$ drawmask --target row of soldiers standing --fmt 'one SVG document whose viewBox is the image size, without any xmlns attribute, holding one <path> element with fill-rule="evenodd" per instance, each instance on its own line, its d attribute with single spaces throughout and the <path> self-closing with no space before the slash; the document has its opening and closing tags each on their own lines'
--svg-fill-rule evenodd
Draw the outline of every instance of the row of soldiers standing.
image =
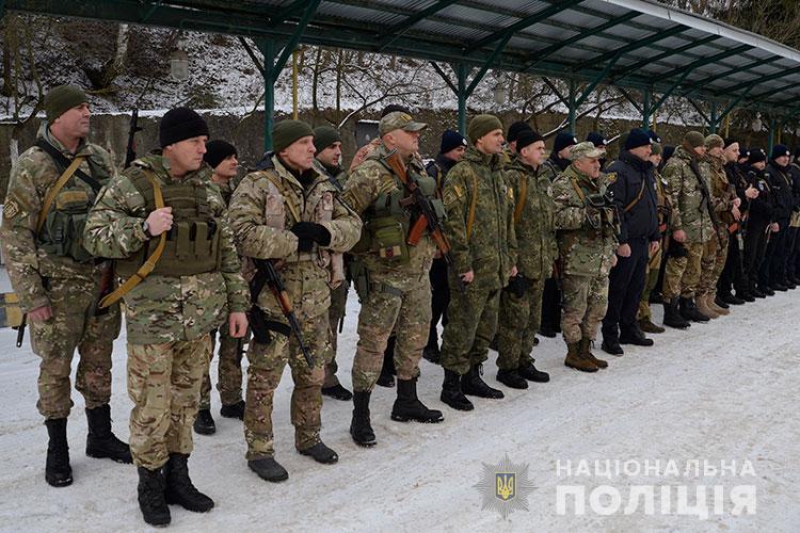
<svg viewBox="0 0 800 533">
<path fill-rule="evenodd" d="M 337 463 L 338 455 L 320 440 L 322 394 L 351 399 L 336 378 L 336 331 L 352 280 L 361 302 L 353 377 L 351 438 L 362 447 L 377 444 L 368 406 L 389 346 L 397 377 L 397 397 L 390 416 L 396 421 L 442 422 L 444 415 L 419 401 L 416 385 L 423 350 L 444 367 L 441 401 L 458 410 L 475 408 L 467 396 L 498 399 L 504 394 L 481 378 L 490 344 L 498 344 L 498 381 L 517 390 L 550 379 L 531 359 L 548 287 L 563 294 L 563 326 L 568 366 L 590 372 L 609 366 L 590 351 L 602 318 L 605 349 L 617 324 L 621 340 L 642 344 L 644 336 L 629 305 L 639 303 L 640 268 L 659 248 L 658 208 L 676 188 L 660 199 L 651 161 L 652 135 L 633 129 L 620 159 L 601 173 L 604 150 L 561 133 L 547 161 L 543 137 L 526 126 L 515 125 L 510 149 L 505 149 L 502 123 L 492 115 L 478 115 L 468 123 L 468 142 L 453 131 L 444 136 L 442 155 L 425 170 L 418 155 L 420 131 L 426 128 L 403 109 L 388 109 L 379 125 L 380 139 L 359 152 L 347 177 L 331 175 L 339 169 L 340 139 L 330 128 L 314 130 L 301 121 L 283 120 L 273 130 L 274 148 L 233 190 L 229 183 L 237 168 L 235 147 L 221 141 L 210 141 L 207 123 L 191 109 L 179 108 L 166 112 L 159 126 L 160 148 L 117 175 L 106 152 L 88 142 L 90 110 L 83 91 L 64 85 L 47 93 L 46 117 L 36 145 L 23 154 L 13 169 L 0 232 L 12 282 L 30 322 L 33 351 L 41 357 L 38 407 L 46 421 L 49 439 L 45 478 L 54 487 L 73 482 L 65 431 L 70 407 L 70 364 L 76 347 L 81 356 L 75 385 L 85 398 L 89 425 L 86 454 L 137 465 L 139 503 L 146 523 L 161 525 L 171 522 L 168 503 L 205 513 L 215 502 L 195 488 L 187 471 L 194 427 L 208 427 L 208 366 L 214 349 L 208 333 L 219 329 L 224 353 L 223 415 L 243 418 L 248 467 L 267 481 L 284 481 L 289 474 L 275 459 L 271 414 L 274 394 L 287 363 L 294 382 L 291 413 L 297 451 L 323 464 Z M 113 436 L 110 417 L 111 346 L 120 329 L 120 299 L 124 299 L 128 346 L 128 393 L 134 404 L 130 419 L 130 447 Z M 250 329 L 247 397 L 242 397 L 238 347 Z M 673 239 L 702 225 L 688 211 L 670 221 Z M 607 312 L 609 277 L 629 286 L 613 314 Z M 447 323 L 439 350 L 435 322 L 446 313 Z M 770 232 L 779 233 L 783 219 L 770 221 Z M 696 135 L 687 135 L 686 147 L 697 144 Z M 668 274 L 665 291 L 677 292 Z M 675 206 L 692 206 L 678 194 Z M 554 288 L 553 262 L 561 285 Z"/>
</svg>

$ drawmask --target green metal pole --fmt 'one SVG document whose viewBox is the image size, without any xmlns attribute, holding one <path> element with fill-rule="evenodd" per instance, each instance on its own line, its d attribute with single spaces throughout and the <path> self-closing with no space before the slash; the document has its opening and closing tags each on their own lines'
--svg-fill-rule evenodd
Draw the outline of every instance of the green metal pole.
<svg viewBox="0 0 800 533">
<path fill-rule="evenodd" d="M 651 116 L 652 108 L 652 91 L 648 89 L 644 91 L 643 96 L 642 119 L 642 125 L 643 129 L 648 130 L 650 129 Z"/>
<path fill-rule="evenodd" d="M 568 111 L 568 119 L 570 131 L 573 135 L 576 135 L 576 110 L 577 88 L 577 83 L 572 79 L 569 80 Z"/>
<path fill-rule="evenodd" d="M 466 110 L 467 88 L 466 84 L 467 70 L 465 63 L 458 63 L 456 66 L 456 70 L 458 86 L 458 91 L 457 95 L 458 101 L 458 125 L 459 131 L 462 135 L 466 135 Z"/>
<path fill-rule="evenodd" d="M 776 120 L 771 118 L 769 124 L 769 129 L 768 148 L 767 152 L 768 156 L 770 155 L 774 146 L 775 138 L 774 139 Z"/>
<path fill-rule="evenodd" d="M 715 100 L 711 105 L 710 125 L 709 123 L 711 133 L 717 133 L 718 125 L 719 121 L 718 114 L 718 104 Z"/>
<path fill-rule="evenodd" d="M 266 152 L 272 149 L 272 132 L 274 124 L 274 107 L 275 51 L 275 42 L 270 39 L 259 39 L 258 44 L 264 58 L 264 69 L 262 73 L 264 80 L 265 90 L 264 103 L 265 101 L 264 120 L 264 148 Z"/>
</svg>

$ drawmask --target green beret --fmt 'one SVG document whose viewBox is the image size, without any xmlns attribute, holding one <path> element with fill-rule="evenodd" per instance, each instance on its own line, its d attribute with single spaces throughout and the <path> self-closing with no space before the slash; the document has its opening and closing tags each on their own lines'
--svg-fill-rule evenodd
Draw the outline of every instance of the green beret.
<svg viewBox="0 0 800 533">
<path fill-rule="evenodd" d="M 284 120 L 274 125 L 273 131 L 273 149 L 276 155 L 301 138 L 308 136 L 314 136 L 314 130 L 305 122 L 297 120 Z"/>
<path fill-rule="evenodd" d="M 482 114 L 476 116 L 470 120 L 467 131 L 470 142 L 474 145 L 477 140 L 489 133 L 498 129 L 503 130 L 503 126 L 500 120 L 496 116 L 487 114 Z"/>
<path fill-rule="evenodd" d="M 341 142 L 341 138 L 338 131 L 334 128 L 329 126 L 321 126 L 313 129 L 314 137 L 314 143 L 317 153 L 318 153 L 337 142 Z"/>
<path fill-rule="evenodd" d="M 67 111 L 75 107 L 88 102 L 88 98 L 84 92 L 78 87 L 73 85 L 61 85 L 52 89 L 45 95 L 44 106 L 48 123 L 52 124 L 55 120 Z"/>
</svg>

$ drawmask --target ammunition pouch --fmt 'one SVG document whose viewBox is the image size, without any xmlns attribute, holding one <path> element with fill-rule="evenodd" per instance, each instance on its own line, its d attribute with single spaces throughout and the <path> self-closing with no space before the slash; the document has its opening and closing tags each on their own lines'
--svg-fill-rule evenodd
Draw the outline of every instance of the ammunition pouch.
<svg viewBox="0 0 800 533">
<path fill-rule="evenodd" d="M 47 215 L 43 226 L 38 236 L 38 246 L 50 254 L 60 257 L 69 257 L 77 262 L 84 263 L 92 261 L 94 257 L 83 247 L 83 231 L 92 202 L 88 194 L 83 190 L 64 190 L 57 195 L 53 206 Z"/>
<path fill-rule="evenodd" d="M 368 219 L 363 226 L 361 238 L 357 244 L 349 253 L 357 254 L 374 253 L 382 259 L 392 263 L 405 263 L 410 259 L 407 241 L 408 226 L 398 216 L 385 216 Z"/>
</svg>

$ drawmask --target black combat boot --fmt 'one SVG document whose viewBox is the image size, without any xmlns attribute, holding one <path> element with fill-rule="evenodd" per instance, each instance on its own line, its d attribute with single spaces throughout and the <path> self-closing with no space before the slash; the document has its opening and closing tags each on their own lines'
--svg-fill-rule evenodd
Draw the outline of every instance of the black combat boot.
<svg viewBox="0 0 800 533">
<path fill-rule="evenodd" d="M 541 383 L 549 382 L 550 378 L 548 373 L 537 369 L 534 364 L 534 361 L 529 362 L 531 363 L 519 367 L 517 371 L 520 376 L 529 381 Z"/>
<path fill-rule="evenodd" d="M 198 491 L 194 486 L 189 476 L 188 469 L 188 454 L 173 453 L 164 467 L 165 485 L 164 497 L 168 504 L 177 504 L 192 512 L 208 512 L 215 506 L 212 499 Z"/>
<path fill-rule="evenodd" d="M 603 328 L 602 330 L 603 340 L 601 344 L 601 349 L 605 352 L 612 355 L 619 356 L 624 355 L 624 351 L 620 344 L 619 334 L 618 330 L 615 326 L 614 328 Z"/>
<path fill-rule="evenodd" d="M 491 399 L 500 399 L 504 398 L 504 393 L 497 389 L 492 388 L 482 380 L 481 376 L 483 372 L 481 364 L 476 364 L 471 367 L 470 371 L 461 378 L 461 389 L 464 394 Z"/>
<path fill-rule="evenodd" d="M 93 409 L 86 409 L 88 425 L 88 433 L 86 447 L 86 455 L 95 458 L 109 458 L 120 463 L 131 464 L 132 460 L 129 445 L 123 442 L 116 437 L 111 430 L 110 406 L 107 404 Z"/>
<path fill-rule="evenodd" d="M 391 415 L 392 420 L 401 422 L 414 421 L 425 423 L 438 423 L 445 420 L 441 411 L 429 409 L 417 398 L 416 379 L 406 380 L 397 379 L 397 398 L 394 403 Z"/>
<path fill-rule="evenodd" d="M 394 361 L 394 354 L 396 342 L 396 336 L 391 336 L 388 340 L 386 348 L 384 352 L 383 364 L 380 375 L 376 383 L 378 386 L 390 388 L 395 386 L 395 379 L 396 371 Z"/>
<path fill-rule="evenodd" d="M 680 314 L 685 319 L 693 322 L 706 323 L 710 321 L 709 317 L 705 315 L 700 311 L 692 298 L 688 298 L 680 297 Z"/>
<path fill-rule="evenodd" d="M 47 453 L 45 477 L 48 484 L 54 487 L 63 487 L 72 484 L 73 480 L 69 457 L 66 426 L 67 422 L 67 418 L 47 419 L 45 422 L 49 437 Z"/>
<path fill-rule="evenodd" d="M 244 400 L 240 400 L 239 402 L 233 404 L 227 405 L 223 405 L 220 410 L 220 415 L 225 418 L 236 418 L 240 420 L 244 420 L 244 415 L 246 404 Z"/>
<path fill-rule="evenodd" d="M 639 327 L 637 323 L 635 323 L 631 326 L 625 326 L 621 328 L 621 332 L 619 340 L 620 344 L 629 344 L 639 346 L 644 346 L 646 347 L 653 346 L 654 342 L 653 340 L 646 337 Z"/>
<path fill-rule="evenodd" d="M 728 305 L 742 305 L 746 303 L 746 300 L 737 295 L 733 295 L 732 293 L 727 293 L 720 295 L 718 293 L 715 303 L 720 306 L 720 301 Z"/>
<path fill-rule="evenodd" d="M 199 409 L 195 420 L 193 426 L 195 432 L 202 435 L 213 435 L 216 431 L 216 425 L 209 409 Z"/>
<path fill-rule="evenodd" d="M 353 395 L 349 390 L 344 387 L 339 383 L 335 385 L 330 387 L 323 387 L 321 390 L 322 395 L 324 395 L 340 401 L 348 401 L 352 400 Z"/>
<path fill-rule="evenodd" d="M 516 369 L 507 370 L 499 369 L 497 375 L 497 380 L 510 388 L 519 389 L 528 389 L 528 384 L 525 378 L 520 375 Z"/>
<path fill-rule="evenodd" d="M 275 483 L 287 480 L 289 476 L 285 468 L 280 465 L 272 456 L 268 456 L 248 461 L 248 467 L 257 474 L 260 478 L 270 482 Z"/>
<path fill-rule="evenodd" d="M 334 464 L 338 462 L 338 454 L 333 450 L 328 447 L 321 441 L 308 448 L 297 451 L 302 455 L 308 456 L 312 458 L 317 462 L 323 464 Z"/>
<path fill-rule="evenodd" d="M 461 380 L 461 376 L 455 371 L 445 369 L 442 391 L 440 398 L 442 402 L 457 410 L 470 411 L 474 409 L 474 405 L 468 400 L 462 391 Z"/>
<path fill-rule="evenodd" d="M 353 399 L 354 405 L 353 416 L 350 429 L 351 435 L 356 444 L 365 447 L 371 447 L 377 444 L 376 436 L 371 426 L 369 406 L 371 392 L 367 391 L 354 391 Z"/>
<path fill-rule="evenodd" d="M 683 317 L 679 310 L 679 301 L 678 297 L 673 297 L 669 302 L 664 304 L 664 315 L 663 324 L 669 327 L 679 329 L 685 329 L 690 327 L 690 323 L 685 319 Z"/>
<path fill-rule="evenodd" d="M 138 487 L 138 502 L 145 522 L 154 526 L 163 526 L 168 525 L 171 521 L 171 515 L 165 499 L 165 480 L 161 469 L 152 470 L 142 467 L 138 467 L 139 482 Z"/>
<path fill-rule="evenodd" d="M 440 365 L 441 363 L 441 351 L 439 347 L 435 344 L 426 346 L 423 350 L 423 358 L 433 364 Z"/>
</svg>

